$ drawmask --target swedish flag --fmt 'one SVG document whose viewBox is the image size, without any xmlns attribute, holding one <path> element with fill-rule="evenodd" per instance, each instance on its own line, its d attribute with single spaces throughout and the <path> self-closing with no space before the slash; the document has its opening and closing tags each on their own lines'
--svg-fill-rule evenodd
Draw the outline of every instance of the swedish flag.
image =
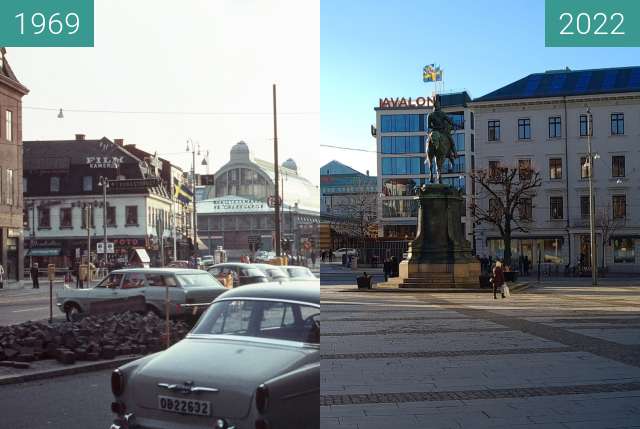
<svg viewBox="0 0 640 429">
<path fill-rule="evenodd" d="M 174 179 L 174 198 L 183 203 L 184 204 L 188 204 L 192 203 L 193 199 L 193 192 L 189 187 L 181 185 L 178 180 Z"/>
<path fill-rule="evenodd" d="M 442 81 L 443 76 L 443 72 L 439 65 L 431 64 L 425 66 L 423 70 L 423 82 L 431 82 Z"/>
</svg>

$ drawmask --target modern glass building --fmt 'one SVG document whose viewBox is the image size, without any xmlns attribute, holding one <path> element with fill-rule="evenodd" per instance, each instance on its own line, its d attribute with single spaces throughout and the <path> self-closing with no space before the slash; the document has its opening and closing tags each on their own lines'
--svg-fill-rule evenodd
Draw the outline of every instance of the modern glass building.
<svg viewBox="0 0 640 429">
<path fill-rule="evenodd" d="M 415 237 L 417 225 L 417 204 L 414 198 L 414 188 L 429 183 L 429 166 L 426 162 L 426 148 L 428 132 L 428 116 L 433 110 L 432 102 L 418 102 L 421 97 L 414 102 L 410 99 L 381 99 L 379 106 L 375 108 L 376 114 L 376 126 L 373 133 L 376 138 L 378 169 L 378 188 L 383 195 L 379 202 L 378 213 L 378 236 L 386 238 L 411 239 Z M 454 132 L 453 136 L 458 156 L 453 164 L 446 160 L 443 170 L 443 183 L 449 184 L 466 192 L 467 176 L 474 164 L 474 131 L 473 114 L 466 105 L 471 99 L 467 91 L 439 95 L 442 109 L 448 114 L 454 125 Z M 467 222 L 470 213 L 467 208 L 467 215 L 463 220 L 471 242 L 472 222 Z"/>
</svg>

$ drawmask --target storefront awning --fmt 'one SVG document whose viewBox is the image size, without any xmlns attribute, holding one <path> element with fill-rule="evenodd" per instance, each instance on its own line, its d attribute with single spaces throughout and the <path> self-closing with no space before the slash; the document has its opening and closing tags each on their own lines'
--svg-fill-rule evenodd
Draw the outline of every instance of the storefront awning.
<svg viewBox="0 0 640 429">
<path fill-rule="evenodd" d="M 61 252 L 61 248 L 36 248 L 27 250 L 25 257 L 26 256 L 36 257 L 45 256 L 60 256 Z"/>
<path fill-rule="evenodd" d="M 207 250 L 209 249 L 207 245 L 198 237 L 196 241 L 197 246 L 198 250 Z"/>
</svg>

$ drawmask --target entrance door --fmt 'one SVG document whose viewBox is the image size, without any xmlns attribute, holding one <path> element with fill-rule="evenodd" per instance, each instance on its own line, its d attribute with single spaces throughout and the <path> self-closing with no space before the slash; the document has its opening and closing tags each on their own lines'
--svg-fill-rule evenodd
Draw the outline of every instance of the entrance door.
<svg viewBox="0 0 640 429">
<path fill-rule="evenodd" d="M 18 280 L 18 239 L 16 238 L 7 238 L 7 263 L 5 267 L 6 275 L 7 279 Z"/>
<path fill-rule="evenodd" d="M 578 262 L 579 266 L 583 269 L 591 269 L 591 248 L 590 235 L 586 234 L 582 234 L 580 237 L 580 252 Z"/>
</svg>

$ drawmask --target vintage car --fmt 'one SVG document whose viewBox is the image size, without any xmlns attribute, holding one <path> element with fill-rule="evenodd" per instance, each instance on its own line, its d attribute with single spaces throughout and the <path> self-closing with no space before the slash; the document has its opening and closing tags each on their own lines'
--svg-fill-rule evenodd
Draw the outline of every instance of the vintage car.
<svg viewBox="0 0 640 429">
<path fill-rule="evenodd" d="M 215 278 L 205 271 L 189 269 L 173 268 L 136 268 L 117 270 L 113 271 L 96 286 L 92 288 L 80 289 L 65 287 L 57 293 L 57 307 L 70 318 L 75 313 L 92 313 L 92 305 L 98 307 L 106 301 L 122 300 L 143 295 L 145 308 L 161 316 L 165 316 L 167 285 L 169 293 L 169 313 L 171 317 L 184 316 L 193 316 L 197 309 L 182 307 L 183 304 L 210 302 L 227 290 Z"/>
<path fill-rule="evenodd" d="M 318 279 L 309 268 L 301 266 L 282 266 L 282 269 L 286 271 L 288 275 L 291 280 L 302 281 L 318 281 Z"/>
<path fill-rule="evenodd" d="M 255 263 L 257 264 L 251 264 L 258 268 L 266 274 L 270 282 L 274 282 L 289 281 L 289 276 L 286 270 L 284 270 L 282 266 L 270 265 L 272 264 Z"/>
<path fill-rule="evenodd" d="M 111 407 L 116 416 L 110 429 L 140 428 L 167 429 L 171 428 L 274 429 L 319 429 L 320 351 L 320 302 L 318 281 L 315 287 L 293 282 L 283 285 L 272 283 L 249 286 L 229 290 L 214 301 L 187 337 L 163 352 L 147 356 L 120 367 L 112 373 L 111 386 L 115 399 Z"/>
<path fill-rule="evenodd" d="M 231 274 L 233 278 L 233 287 L 236 287 L 250 284 L 270 282 L 266 274 L 253 264 L 241 263 L 224 263 L 211 266 L 206 270 L 220 281 L 222 282 L 228 274 Z"/>
</svg>

